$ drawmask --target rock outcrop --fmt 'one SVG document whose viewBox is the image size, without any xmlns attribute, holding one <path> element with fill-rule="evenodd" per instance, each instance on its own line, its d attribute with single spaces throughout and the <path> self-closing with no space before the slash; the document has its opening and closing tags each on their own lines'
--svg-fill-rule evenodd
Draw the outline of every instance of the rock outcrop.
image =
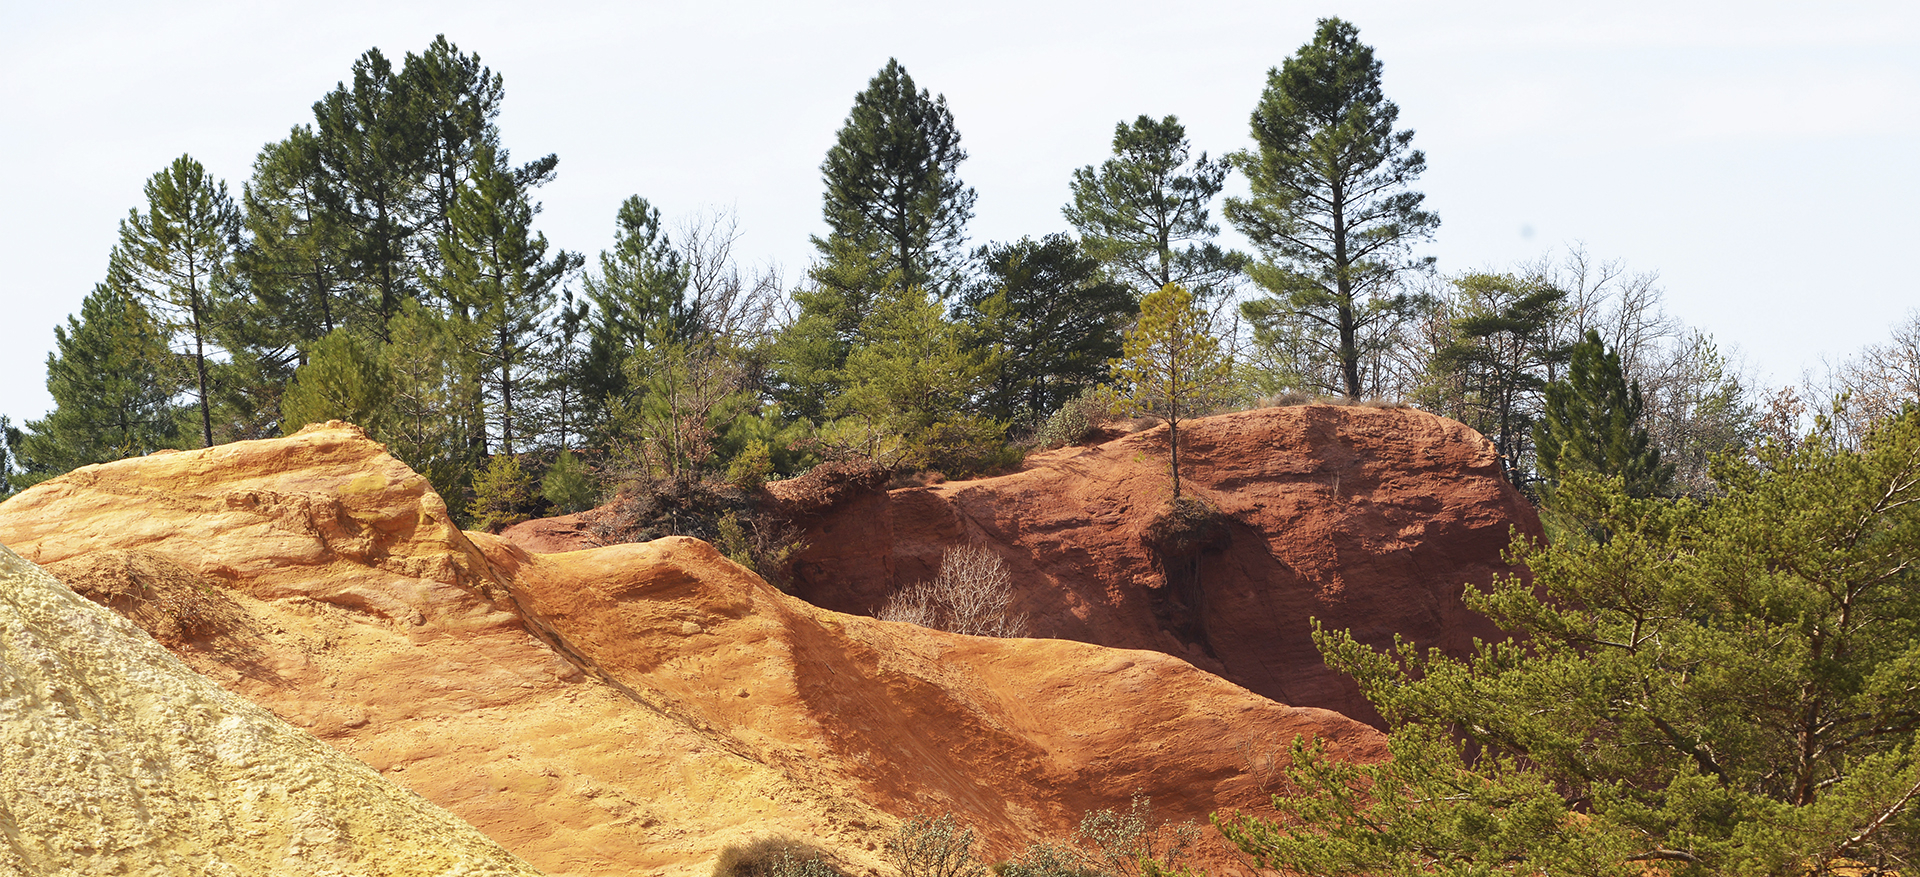
<svg viewBox="0 0 1920 877">
<path fill-rule="evenodd" d="M 1119 651 L 1073 642 L 979 640 L 834 613 L 781 594 L 698 541 L 679 539 L 553 555 L 532 554 L 500 538 L 459 532 L 425 482 L 351 427 L 335 423 L 286 438 L 88 466 L 0 504 L 0 542 L 65 574 L 81 590 L 139 621 L 195 668 L 469 822 L 548 874 L 704 873 L 722 846 L 768 835 L 791 835 L 832 852 L 854 871 L 878 871 L 878 845 L 902 815 L 949 809 L 981 827 L 1002 857 L 1032 838 L 1067 834 L 1085 809 L 1124 806 L 1137 789 L 1174 819 L 1263 803 L 1271 760 L 1299 733 L 1322 737 L 1345 758 L 1381 758 L 1383 742 L 1375 731 L 1331 712 L 1275 704 L 1158 652 Z"/>
<path fill-rule="evenodd" d="M 126 620 L 82 598 L 45 572 L 0 546 L 0 873 L 18 875 L 181 875 L 298 875 L 302 877 L 373 877 L 422 874 L 533 875 L 538 872 L 462 821 L 195 672 Z M 178 634 L 182 616 L 171 616 L 161 628 Z M 233 618 L 215 611 L 215 623 Z"/>
<path fill-rule="evenodd" d="M 1396 635 L 1458 652 L 1497 632 L 1461 604 L 1463 588 L 1512 571 L 1501 559 L 1513 532 L 1539 533 L 1532 507 L 1502 479 L 1493 445 L 1464 425 L 1415 410 L 1312 405 L 1257 410 L 1190 421 L 1182 425 L 1183 490 L 1215 508 L 1215 519 L 1168 528 L 1167 428 L 1161 426 L 1088 447 L 1071 447 L 1033 455 L 1017 474 L 851 495 L 826 512 L 801 517 L 808 547 L 796 557 L 795 591 L 812 603 L 844 612 L 870 614 L 896 589 L 935 576 L 944 550 L 967 542 L 987 546 L 1008 564 L 1031 635 L 1171 653 L 1279 702 L 1323 707 L 1374 722 L 1379 718 L 1350 681 L 1325 667 L 1310 639 L 1312 620 L 1382 646 Z M 776 497 L 803 487 L 774 483 Z"/>
</svg>

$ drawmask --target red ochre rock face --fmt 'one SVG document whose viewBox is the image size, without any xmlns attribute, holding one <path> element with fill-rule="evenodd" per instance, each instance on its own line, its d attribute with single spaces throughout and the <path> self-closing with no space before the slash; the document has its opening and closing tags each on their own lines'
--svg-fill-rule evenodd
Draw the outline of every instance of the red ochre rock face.
<svg viewBox="0 0 1920 877">
<path fill-rule="evenodd" d="M 1086 810 L 1124 807 L 1140 791 L 1171 819 L 1200 819 L 1220 809 L 1261 810 L 1273 788 L 1274 761 L 1297 735 L 1322 738 L 1338 758 L 1383 758 L 1385 742 L 1374 729 L 1327 710 L 1281 704 L 1164 653 L 1068 641 L 977 639 L 835 612 L 783 594 L 704 544 L 684 537 L 548 555 L 455 527 L 427 483 L 351 426 L 335 422 L 285 438 L 87 466 L 0 504 L 0 541 L 138 623 L 191 667 L 466 821 L 546 874 L 705 873 L 725 845 L 785 834 L 825 850 L 856 873 L 879 873 L 879 844 L 904 816 L 951 811 L 983 832 L 989 856 L 1010 857 L 1031 840 L 1068 835 Z M 1217 875 L 1247 873 L 1227 856 L 1202 856 Z"/>
<path fill-rule="evenodd" d="M 1089 447 L 1070 447 L 1032 455 L 1017 473 L 977 480 L 855 493 L 826 510 L 801 516 L 808 547 L 797 556 L 793 590 L 812 603 L 846 613 L 872 614 L 898 587 L 934 577 L 945 550 L 968 543 L 986 546 L 1006 562 L 1016 587 L 1016 609 L 1028 615 L 1030 635 L 1169 653 L 1279 702 L 1327 708 L 1374 723 L 1379 719 L 1351 681 L 1325 667 L 1310 639 L 1312 621 L 1381 646 L 1400 636 L 1457 653 L 1498 632 L 1460 602 L 1466 584 L 1484 585 L 1514 570 L 1501 559 L 1514 534 L 1539 535 L 1539 523 L 1529 503 L 1502 478 L 1494 448 L 1463 424 L 1411 409 L 1310 405 L 1257 410 L 1190 421 L 1181 425 L 1182 490 L 1217 509 L 1217 525 L 1200 539 L 1156 540 L 1153 525 L 1172 497 L 1167 427 L 1162 426 Z M 798 489 L 774 483 L 775 495 Z"/>
</svg>

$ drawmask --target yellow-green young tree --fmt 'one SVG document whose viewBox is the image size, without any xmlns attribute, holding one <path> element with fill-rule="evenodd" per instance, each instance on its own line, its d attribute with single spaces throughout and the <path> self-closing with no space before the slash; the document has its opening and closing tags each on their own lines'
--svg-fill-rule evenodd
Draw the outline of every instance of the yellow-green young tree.
<svg viewBox="0 0 1920 877">
<path fill-rule="evenodd" d="M 1165 420 L 1169 428 L 1174 500 L 1180 499 L 1180 454 L 1179 431 L 1181 422 L 1208 413 L 1235 393 L 1231 380 L 1232 365 L 1210 325 L 1208 314 L 1198 306 L 1192 293 L 1181 287 L 1171 284 L 1143 298 L 1137 325 L 1124 336 L 1122 356 L 1113 362 L 1113 398 L 1123 409 Z"/>
<path fill-rule="evenodd" d="M 221 287 L 240 228 L 239 214 L 221 182 L 213 179 L 197 161 L 184 154 L 146 182 L 147 213 L 134 209 L 122 223 L 114 259 L 127 284 L 172 335 L 181 340 L 192 363 L 204 446 L 214 444 L 209 387 L 209 362 L 214 353 L 215 319 L 226 295 Z"/>
<path fill-rule="evenodd" d="M 1514 546 L 1529 572 L 1467 594 L 1468 603 L 1513 636 L 1460 659 L 1404 647 L 1376 652 L 1344 632 L 1320 631 L 1315 637 L 1330 665 L 1353 675 L 1387 721 L 1393 758 L 1371 765 L 1332 763 L 1311 744 L 1297 744 L 1278 821 L 1249 816 L 1226 820 L 1223 831 L 1267 867 L 1312 874 L 1575 874 L 1641 877 L 1654 868 L 1676 875 L 1872 873 L 1910 867 L 1920 847 L 1920 417 L 1912 410 L 1875 430 L 1859 452 L 1841 448 L 1830 431 L 1792 449 L 1766 445 L 1752 462 L 1724 458 L 1716 474 L 1725 494 L 1708 502 L 1634 497 L 1619 478 L 1568 472 L 1547 508 L 1551 541 Z"/>
<path fill-rule="evenodd" d="M 1318 388 L 1360 398 L 1368 389 L 1362 381 L 1361 359 L 1385 337 L 1377 330 L 1389 326 L 1416 302 L 1394 284 L 1403 272 L 1432 262 L 1409 256 L 1410 245 L 1430 237 L 1439 224 L 1437 215 L 1421 209 L 1423 195 L 1408 188 L 1425 168 L 1424 154 L 1411 148 L 1412 131 L 1393 129 L 1399 109 L 1381 93 L 1380 64 L 1347 21 L 1322 18 L 1314 40 L 1269 73 L 1267 87 L 1251 119 L 1256 149 L 1235 154 L 1231 161 L 1248 177 L 1250 197 L 1227 199 L 1225 216 L 1251 240 L 1262 259 L 1247 272 L 1270 296 L 1245 305 L 1246 317 L 1270 336 L 1309 345 L 1321 356 L 1336 363 L 1339 386 Z"/>
</svg>

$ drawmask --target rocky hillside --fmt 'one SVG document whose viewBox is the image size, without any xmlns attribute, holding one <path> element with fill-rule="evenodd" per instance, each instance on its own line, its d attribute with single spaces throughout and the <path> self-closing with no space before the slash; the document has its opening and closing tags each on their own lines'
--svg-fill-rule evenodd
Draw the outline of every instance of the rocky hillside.
<svg viewBox="0 0 1920 877">
<path fill-rule="evenodd" d="M 426 874 L 533 875 L 536 871 L 464 822 L 191 670 L 129 622 L 81 598 L 47 573 L 0 546 L 0 775 L 0 873 L 22 875 L 298 875 L 302 877 L 371 877 Z"/>
<path fill-rule="evenodd" d="M 974 639 L 832 612 L 779 593 L 698 541 L 678 539 L 546 556 L 454 527 L 428 484 L 350 426 L 334 424 L 287 438 L 89 466 L 0 504 L 0 540 L 141 625 L 194 668 L 467 821 L 547 874 L 705 873 L 723 846 L 776 833 L 828 849 L 856 871 L 876 871 L 878 844 L 903 815 L 949 809 L 985 830 L 995 855 L 1010 855 L 1028 839 L 1066 834 L 1086 809 L 1124 806 L 1137 789 L 1173 818 L 1200 818 L 1220 808 L 1261 806 L 1272 782 L 1269 758 L 1300 733 L 1323 737 L 1342 757 L 1376 759 L 1385 751 L 1377 732 L 1333 712 L 1277 704 L 1159 652 L 1118 650 L 1068 641 Z"/>
<path fill-rule="evenodd" d="M 1182 428 L 1183 490 L 1211 504 L 1217 517 L 1192 533 L 1170 533 L 1163 518 L 1171 495 L 1165 426 L 1086 446 L 1034 454 L 1015 475 L 918 487 L 860 492 L 801 517 L 807 543 L 794 572 L 797 593 L 811 602 L 844 612 L 872 614 L 897 588 L 935 576 L 945 550 L 968 543 L 986 546 L 1008 564 L 1031 635 L 1171 653 L 1279 702 L 1323 707 L 1370 720 L 1378 718 L 1349 681 L 1325 667 L 1310 639 L 1311 619 L 1379 645 L 1398 635 L 1458 652 L 1495 632 L 1459 601 L 1464 586 L 1511 572 L 1501 557 L 1514 532 L 1539 533 L 1531 505 L 1502 479 L 1492 444 L 1460 423 L 1415 410 L 1313 405 L 1258 410 L 1191 421 Z M 774 483 L 776 495 L 803 487 Z"/>
</svg>

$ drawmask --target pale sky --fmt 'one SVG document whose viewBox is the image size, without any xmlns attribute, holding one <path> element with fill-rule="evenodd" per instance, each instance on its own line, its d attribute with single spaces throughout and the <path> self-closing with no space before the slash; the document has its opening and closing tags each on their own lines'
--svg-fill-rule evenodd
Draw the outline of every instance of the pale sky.
<svg viewBox="0 0 1920 877">
<path fill-rule="evenodd" d="M 442 34 L 505 76 L 504 139 L 520 160 L 558 153 L 559 180 L 539 191 L 541 228 L 556 245 L 592 255 L 610 244 L 616 207 L 629 194 L 643 194 L 671 219 L 714 208 L 732 210 L 745 234 L 736 251 L 752 263 L 778 262 L 790 284 L 803 273 L 821 222 L 819 165 L 856 92 L 892 56 L 923 86 L 946 96 L 970 157 L 959 173 L 979 194 L 973 244 L 1062 231 L 1071 170 L 1106 158 L 1114 123 L 1143 114 L 1180 116 L 1196 148 L 1217 155 L 1250 145 L 1246 122 L 1272 68 L 1311 38 L 1317 18 L 1334 14 L 1354 22 L 1384 65 L 1384 86 L 1429 162 L 1418 188 L 1443 221 L 1429 252 L 1445 271 L 1507 267 L 1580 242 L 1593 256 L 1660 273 L 1672 312 L 1741 354 L 1772 383 L 1877 341 L 1920 300 L 1911 259 L 1920 227 L 1920 4 L 1909 2 L 1475 2 L 1264 2 L 650 3 L 332 2 L 0 3 L 0 265 L 0 412 L 19 422 L 45 413 L 44 366 L 53 332 L 102 276 L 119 220 L 142 202 L 142 183 L 184 151 L 239 193 L 259 148 L 302 122 L 363 51 L 376 46 L 396 62 Z"/>
</svg>

